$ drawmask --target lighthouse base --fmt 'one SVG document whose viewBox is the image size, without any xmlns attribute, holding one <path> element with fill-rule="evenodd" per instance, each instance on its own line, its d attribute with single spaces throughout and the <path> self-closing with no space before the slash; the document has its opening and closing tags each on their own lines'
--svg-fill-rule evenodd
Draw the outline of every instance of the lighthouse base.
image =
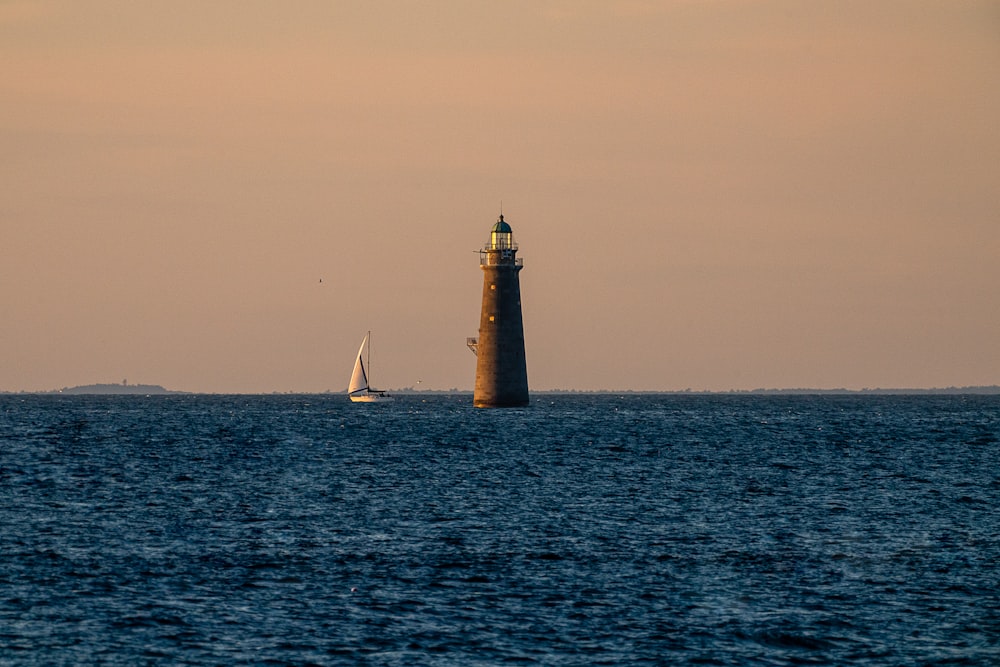
<svg viewBox="0 0 1000 667">
<path fill-rule="evenodd" d="M 501 408 L 526 407 L 530 404 L 528 398 L 523 398 L 500 400 L 494 400 L 474 398 L 473 405 L 477 408 Z"/>
</svg>

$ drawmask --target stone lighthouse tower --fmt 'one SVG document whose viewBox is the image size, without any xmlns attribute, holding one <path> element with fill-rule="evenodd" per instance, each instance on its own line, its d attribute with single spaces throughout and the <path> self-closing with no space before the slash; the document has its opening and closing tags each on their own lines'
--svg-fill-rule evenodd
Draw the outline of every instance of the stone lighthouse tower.
<svg viewBox="0 0 1000 667">
<path fill-rule="evenodd" d="M 479 407 L 506 407 L 527 406 L 529 401 L 519 279 L 523 263 L 521 259 L 516 258 L 517 246 L 513 239 L 512 230 L 501 214 L 492 229 L 489 240 L 480 252 L 480 263 L 484 278 L 481 314 L 478 339 L 469 339 L 468 346 L 478 355 L 474 393 L 474 406 Z"/>
</svg>

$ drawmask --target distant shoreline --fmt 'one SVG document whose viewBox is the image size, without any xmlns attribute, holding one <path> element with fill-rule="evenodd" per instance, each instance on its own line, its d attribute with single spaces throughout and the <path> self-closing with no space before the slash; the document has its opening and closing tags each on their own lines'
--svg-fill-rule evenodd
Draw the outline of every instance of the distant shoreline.
<svg viewBox="0 0 1000 667">
<path fill-rule="evenodd" d="M 30 392 L 21 392 L 19 393 L 44 394 L 87 395 L 154 395 L 183 394 L 188 392 L 172 391 L 158 385 L 136 384 L 112 384 L 91 384 L 46 391 Z"/>
<path fill-rule="evenodd" d="M 630 390 L 597 390 L 593 391 L 563 390 L 551 390 L 531 392 L 537 394 L 641 394 L 654 395 L 658 394 L 671 395 L 847 395 L 961 395 L 965 394 L 986 395 L 1000 394 L 1000 386 L 977 386 L 934 388 L 873 388 L 853 389 L 839 388 L 829 389 L 801 388 L 767 389 L 761 388 L 749 390 L 724 390 L 720 391 L 704 390 L 660 391 Z"/>
</svg>

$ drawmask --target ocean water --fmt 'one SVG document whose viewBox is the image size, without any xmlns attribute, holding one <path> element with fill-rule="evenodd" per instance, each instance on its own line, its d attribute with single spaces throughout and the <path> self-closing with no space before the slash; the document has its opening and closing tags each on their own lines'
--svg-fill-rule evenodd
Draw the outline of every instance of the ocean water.
<svg viewBox="0 0 1000 667">
<path fill-rule="evenodd" d="M 475 410 L 469 396 L 405 396 L 392 405 L 352 405 L 342 396 L 0 396 L 0 665 L 273 665 L 664 665 L 1000 665 L 1000 396 L 819 396 L 535 395 L 526 410 Z"/>
</svg>

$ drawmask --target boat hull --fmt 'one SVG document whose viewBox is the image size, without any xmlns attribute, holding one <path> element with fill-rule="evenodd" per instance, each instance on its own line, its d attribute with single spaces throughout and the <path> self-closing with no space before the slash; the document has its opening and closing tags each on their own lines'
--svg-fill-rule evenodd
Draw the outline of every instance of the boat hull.
<svg viewBox="0 0 1000 667">
<path fill-rule="evenodd" d="M 368 393 L 364 394 L 354 395 L 349 396 L 351 401 L 357 403 L 391 402 L 394 401 L 394 397 L 385 394 L 377 393 Z"/>
</svg>

